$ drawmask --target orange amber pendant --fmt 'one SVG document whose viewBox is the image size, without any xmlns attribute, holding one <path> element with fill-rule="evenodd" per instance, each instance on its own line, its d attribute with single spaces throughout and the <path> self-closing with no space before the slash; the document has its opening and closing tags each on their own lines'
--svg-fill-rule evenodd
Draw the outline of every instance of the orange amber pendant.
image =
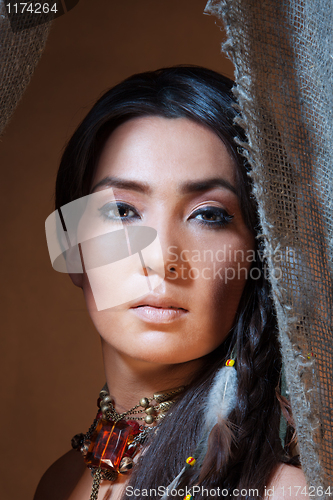
<svg viewBox="0 0 333 500">
<path fill-rule="evenodd" d="M 132 429 L 125 421 L 119 421 L 116 423 L 104 419 L 100 419 L 91 437 L 91 443 L 84 459 L 87 466 L 119 472 L 119 465 L 124 453 L 126 446 L 132 439 Z"/>
</svg>

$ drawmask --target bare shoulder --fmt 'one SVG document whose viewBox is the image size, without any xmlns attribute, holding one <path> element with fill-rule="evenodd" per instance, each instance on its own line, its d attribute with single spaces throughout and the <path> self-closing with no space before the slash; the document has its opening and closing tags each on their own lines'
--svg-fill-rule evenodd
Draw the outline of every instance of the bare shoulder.
<svg viewBox="0 0 333 500">
<path fill-rule="evenodd" d="M 71 450 L 65 454 L 49 467 L 42 477 L 38 485 L 34 498 L 34 500 L 67 500 L 86 469 L 81 454 L 74 450 Z"/>
<path fill-rule="evenodd" d="M 301 468 L 294 466 L 285 464 L 281 464 L 275 472 L 269 484 L 266 489 L 265 499 L 270 500 L 309 500 L 307 482 L 304 473 Z"/>
</svg>

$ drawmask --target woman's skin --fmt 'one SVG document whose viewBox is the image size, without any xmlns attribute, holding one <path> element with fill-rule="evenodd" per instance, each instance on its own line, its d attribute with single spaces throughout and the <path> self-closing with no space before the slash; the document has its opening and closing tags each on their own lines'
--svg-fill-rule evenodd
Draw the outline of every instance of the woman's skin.
<svg viewBox="0 0 333 500">
<path fill-rule="evenodd" d="M 251 262 L 239 262 L 244 269 L 233 279 L 228 279 L 238 262 L 232 259 L 236 250 L 248 251 L 254 249 L 254 237 L 244 223 L 237 194 L 234 162 L 224 144 L 213 132 L 187 119 L 168 119 L 157 117 L 132 119 L 116 129 L 107 142 L 100 157 L 91 190 L 109 192 L 111 187 L 125 225 L 144 225 L 156 228 L 163 251 L 165 266 L 165 278 L 160 286 L 145 298 L 101 311 L 97 310 L 87 274 L 72 276 L 74 282 L 83 289 L 88 311 L 101 337 L 107 384 L 119 411 L 132 407 L 143 397 L 158 391 L 182 385 L 197 369 L 201 363 L 200 359 L 223 342 L 232 326 Z M 103 224 L 113 229 L 115 214 L 106 197 L 100 205 L 105 206 L 100 215 Z M 221 250 L 225 247 L 232 257 L 224 260 Z M 139 301 L 143 307 L 134 307 Z M 169 309 L 171 305 L 181 309 Z M 213 252 L 208 256 L 207 249 Z"/>
<path fill-rule="evenodd" d="M 144 225 L 156 229 L 164 256 L 164 272 L 151 261 L 139 272 L 148 274 L 161 273 L 162 283 L 146 297 L 128 302 L 109 309 L 98 310 L 87 273 L 70 275 L 74 284 L 82 288 L 89 313 L 101 337 L 106 380 L 117 411 L 125 411 L 137 404 L 143 396 L 149 397 L 155 392 L 186 384 L 201 365 L 201 359 L 224 341 L 233 324 L 239 301 L 250 269 L 254 246 L 254 235 L 245 224 L 240 208 L 235 163 L 224 143 L 211 130 L 186 118 L 168 119 L 160 117 L 144 117 L 130 120 L 116 129 L 107 140 L 99 159 L 92 185 L 92 192 L 105 191 L 105 199 L 99 210 L 99 222 L 112 230 L 120 216 L 125 227 Z M 89 470 L 85 469 L 79 452 L 69 452 L 43 478 L 34 500 L 43 500 L 43 491 L 51 493 L 51 483 L 62 475 L 67 475 L 68 484 L 60 498 L 74 500 L 89 500 L 92 482 Z M 306 485 L 304 475 L 300 469 L 284 465 L 273 476 L 270 487 L 275 486 L 275 499 L 283 498 L 281 486 Z M 98 498 L 113 500 L 122 494 L 127 478 L 123 476 L 109 491 L 109 483 L 103 480 Z M 112 196 L 108 201 L 108 193 L 113 194 L 118 206 L 119 215 L 112 204 Z M 70 463 L 74 471 L 71 477 Z M 74 492 L 68 495 L 75 484 Z"/>
</svg>

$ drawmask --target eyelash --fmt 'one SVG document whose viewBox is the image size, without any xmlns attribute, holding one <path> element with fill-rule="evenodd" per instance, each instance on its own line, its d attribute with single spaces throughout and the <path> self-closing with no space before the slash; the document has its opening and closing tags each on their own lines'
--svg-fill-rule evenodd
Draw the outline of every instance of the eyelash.
<svg viewBox="0 0 333 500">
<path fill-rule="evenodd" d="M 229 214 L 224 208 L 208 206 L 200 208 L 193 212 L 189 218 L 189 220 L 196 220 L 200 224 L 206 227 L 214 228 L 218 229 L 224 227 L 231 222 L 234 216 Z M 140 219 L 140 216 L 133 206 L 129 205 L 130 204 L 120 202 L 116 203 L 111 202 L 100 208 L 99 211 L 104 219 L 109 221 L 114 220 L 120 220 L 125 223 L 129 223 L 133 220 Z M 221 219 L 211 221 L 201 218 L 201 219 L 196 216 L 209 216 L 209 215 Z M 120 214 L 123 210 L 133 212 L 134 216 L 128 217 Z M 116 211 L 119 215 L 109 216 L 108 213 L 112 211 Z"/>
<path fill-rule="evenodd" d="M 99 209 L 99 211 L 104 219 L 109 221 L 114 220 L 120 220 L 125 223 L 130 221 L 132 219 L 136 219 L 140 217 L 136 210 L 130 204 L 118 202 L 116 203 L 110 202 L 112 203 L 108 203 Z M 128 211 L 132 211 L 135 215 L 134 217 L 125 217 L 120 215 L 122 210 Z M 110 217 L 110 216 L 106 215 L 113 210 L 116 214 Z"/>
<path fill-rule="evenodd" d="M 205 220 L 201 218 L 202 219 L 196 219 L 198 223 L 204 225 L 204 226 L 218 229 L 224 227 L 231 222 L 234 216 L 229 214 L 225 209 L 219 207 L 215 207 L 209 206 L 211 207 L 205 207 L 198 209 L 192 214 L 191 213 L 190 219 L 194 219 L 197 215 L 206 215 L 211 214 L 214 216 L 220 217 L 220 220 L 210 221 Z"/>
</svg>

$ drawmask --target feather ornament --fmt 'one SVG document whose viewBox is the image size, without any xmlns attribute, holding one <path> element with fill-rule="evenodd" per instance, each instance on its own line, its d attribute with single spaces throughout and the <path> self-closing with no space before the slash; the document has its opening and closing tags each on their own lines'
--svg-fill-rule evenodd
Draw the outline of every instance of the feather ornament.
<svg viewBox="0 0 333 500">
<path fill-rule="evenodd" d="M 183 468 L 181 471 L 173 480 L 168 486 L 165 490 L 165 492 L 163 496 L 162 495 L 161 500 L 167 500 L 169 497 L 169 492 L 177 488 L 178 485 L 183 475 L 187 468 L 188 467 L 183 467 Z"/>
<path fill-rule="evenodd" d="M 199 483 L 206 478 L 215 474 L 219 475 L 222 473 L 224 465 L 227 462 L 233 437 L 233 433 L 227 423 L 228 416 L 235 407 L 237 399 L 237 372 L 233 365 L 235 360 L 228 360 L 226 364 L 216 375 L 206 401 L 204 412 L 205 418 L 204 428 L 202 436 L 196 451 L 198 458 L 197 463 L 200 470 L 199 479 Z"/>
<path fill-rule="evenodd" d="M 215 465 L 218 465 L 213 455 L 207 452 L 212 445 L 215 449 L 217 442 L 223 443 L 225 448 L 229 448 L 232 437 L 231 431 L 226 429 L 223 438 L 219 431 L 221 424 L 226 421 L 230 413 L 235 407 L 237 399 L 237 372 L 233 365 L 235 360 L 228 360 L 225 366 L 219 370 L 215 377 L 207 398 L 204 409 L 205 420 L 203 432 L 201 438 L 194 455 L 197 459 L 197 464 L 200 468 L 204 465 L 203 469 L 200 474 L 199 483 L 202 476 L 206 476 Z M 166 491 L 161 500 L 167 500 L 169 491 L 177 488 L 188 466 L 185 466 L 167 487 Z M 206 457 L 207 454 L 212 456 Z"/>
<path fill-rule="evenodd" d="M 237 372 L 234 366 L 224 366 L 216 375 L 213 384 L 206 401 L 204 413 L 205 415 L 205 421 L 206 429 L 209 433 L 216 424 L 220 423 L 222 420 L 226 420 L 231 412 L 235 408 L 237 397 Z"/>
</svg>

